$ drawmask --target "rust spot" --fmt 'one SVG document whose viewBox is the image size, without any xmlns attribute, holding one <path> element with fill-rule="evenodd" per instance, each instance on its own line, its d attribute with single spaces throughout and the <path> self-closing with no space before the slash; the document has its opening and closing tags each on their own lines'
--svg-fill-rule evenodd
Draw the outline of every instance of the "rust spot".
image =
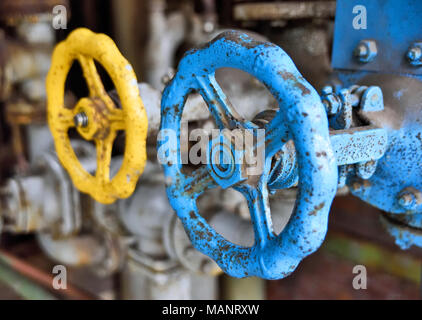
<svg viewBox="0 0 422 320">
<path fill-rule="evenodd" d="M 286 81 L 293 81 L 294 83 L 293 85 L 300 90 L 301 90 L 302 95 L 308 95 L 311 93 L 309 89 L 304 85 L 300 82 L 299 82 L 297 77 L 293 74 L 289 72 L 283 72 L 279 71 L 278 74 Z"/>
<path fill-rule="evenodd" d="M 323 202 L 321 203 L 313 208 L 315 209 L 308 214 L 311 216 L 316 216 L 319 211 L 324 207 L 325 203 Z"/>
<path fill-rule="evenodd" d="M 324 151 L 320 152 L 317 152 L 316 155 L 318 157 L 326 157 L 327 155 L 328 154 Z"/>
</svg>

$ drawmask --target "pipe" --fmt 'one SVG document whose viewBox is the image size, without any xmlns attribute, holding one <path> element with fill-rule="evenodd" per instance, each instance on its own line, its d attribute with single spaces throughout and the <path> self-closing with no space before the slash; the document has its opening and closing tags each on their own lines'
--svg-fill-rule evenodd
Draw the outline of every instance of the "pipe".
<svg viewBox="0 0 422 320">
<path fill-rule="evenodd" d="M 47 289 L 52 289 L 53 276 L 31 265 L 17 257 L 1 249 L 0 250 L 0 280 L 8 284 L 17 290 L 20 286 L 18 282 L 25 286 L 24 291 L 18 293 L 23 294 L 25 298 L 32 299 L 50 298 L 55 299 L 54 297 L 43 290 L 39 289 L 35 289 L 35 285 L 28 280 L 24 280 L 19 275 L 15 275 L 7 269 L 12 269 L 22 276 Z M 97 298 L 90 294 L 68 283 L 67 285 L 67 289 L 59 292 L 68 299 L 79 300 L 92 300 Z"/>
<path fill-rule="evenodd" d="M 14 271 L 13 268 L 0 262 L 0 282 L 2 282 L 15 291 L 18 295 L 27 300 L 55 300 L 56 298 L 45 290 L 35 283 L 29 280 L 17 272 Z"/>
</svg>

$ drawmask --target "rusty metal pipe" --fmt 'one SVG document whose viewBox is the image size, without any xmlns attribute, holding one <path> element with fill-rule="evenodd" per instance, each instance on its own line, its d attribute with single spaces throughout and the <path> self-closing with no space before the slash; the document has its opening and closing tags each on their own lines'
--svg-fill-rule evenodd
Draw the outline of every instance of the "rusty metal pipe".
<svg viewBox="0 0 422 320">
<path fill-rule="evenodd" d="M 0 262 L 16 271 L 22 275 L 47 289 L 52 290 L 53 276 L 29 264 L 21 259 L 10 253 L 1 249 L 0 250 Z M 68 283 L 66 290 L 61 290 L 60 294 L 64 295 L 66 298 L 74 300 L 93 300 L 97 298 L 86 292 L 78 288 L 73 285 Z"/>
</svg>

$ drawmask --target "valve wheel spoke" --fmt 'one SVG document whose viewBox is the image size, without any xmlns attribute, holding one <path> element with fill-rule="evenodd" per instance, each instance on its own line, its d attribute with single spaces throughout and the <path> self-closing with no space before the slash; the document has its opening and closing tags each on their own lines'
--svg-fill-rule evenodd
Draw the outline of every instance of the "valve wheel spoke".
<svg viewBox="0 0 422 320">
<path fill-rule="evenodd" d="M 58 113 L 57 117 L 60 122 L 65 130 L 67 130 L 70 128 L 75 127 L 73 111 L 64 107 L 58 111 Z"/>
<path fill-rule="evenodd" d="M 267 187 L 266 183 L 259 183 L 257 187 L 253 187 L 246 185 L 233 188 L 243 194 L 247 201 L 250 212 L 254 230 L 255 238 L 255 243 L 263 248 L 267 242 L 276 237 L 275 233 L 273 231 L 271 213 L 269 202 L 269 196 Z"/>
<path fill-rule="evenodd" d="M 276 153 L 282 149 L 284 145 L 290 138 L 290 133 L 288 127 L 284 121 L 277 121 L 274 119 L 268 123 L 265 127 L 265 139 L 266 143 L 265 150 L 266 157 L 272 157 Z"/>
<path fill-rule="evenodd" d="M 209 108 L 211 113 L 215 120 L 217 126 L 221 129 L 225 128 L 230 129 L 245 127 L 246 126 L 246 122 L 237 112 L 233 106 L 228 98 L 223 91 L 215 78 L 215 75 L 209 75 L 205 77 L 203 76 L 197 78 L 200 93 L 205 100 Z"/>
<path fill-rule="evenodd" d="M 83 55 L 79 55 L 77 59 L 81 65 L 83 72 L 85 78 L 89 89 L 90 96 L 91 98 L 95 97 L 99 97 L 101 98 L 107 95 L 102 82 L 95 65 L 94 59 L 87 57 Z"/>
<path fill-rule="evenodd" d="M 108 118 L 111 124 L 112 129 L 115 130 L 123 130 L 125 129 L 125 125 L 124 112 L 123 110 L 115 108 L 113 108 L 108 116 Z"/>
<path fill-rule="evenodd" d="M 106 182 L 110 181 L 110 165 L 112 153 L 113 142 L 116 136 L 116 131 L 111 131 L 108 136 L 104 139 L 95 139 L 97 154 L 97 169 L 95 175 L 97 179 L 101 182 Z"/>
<path fill-rule="evenodd" d="M 216 188 L 218 186 L 217 184 L 209 173 L 206 166 L 201 166 L 200 168 L 196 169 L 189 175 L 184 175 L 184 182 L 182 187 L 185 194 L 189 194 L 197 198 L 206 191 Z"/>
<path fill-rule="evenodd" d="M 79 55 L 77 59 L 80 63 L 83 71 L 84 77 L 86 80 L 89 90 L 90 98 L 94 98 L 96 97 L 101 99 L 105 104 L 108 110 L 112 111 L 116 109 L 113 101 L 106 91 L 99 75 L 93 58 L 84 56 L 85 55 Z"/>
</svg>

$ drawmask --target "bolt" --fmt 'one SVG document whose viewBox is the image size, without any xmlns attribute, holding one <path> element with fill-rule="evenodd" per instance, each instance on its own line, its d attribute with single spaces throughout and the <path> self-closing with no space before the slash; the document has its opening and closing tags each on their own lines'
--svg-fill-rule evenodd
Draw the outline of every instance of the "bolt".
<svg viewBox="0 0 422 320">
<path fill-rule="evenodd" d="M 331 87 L 327 86 L 322 89 L 322 92 L 321 99 L 326 111 L 329 116 L 336 115 L 339 111 L 342 105 L 340 99 L 337 95 L 333 93 L 333 89 Z"/>
<path fill-rule="evenodd" d="M 399 195 L 398 199 L 398 203 L 401 207 L 405 209 L 410 210 L 414 209 L 417 205 L 417 197 L 412 191 L 408 190 L 403 190 Z"/>
<path fill-rule="evenodd" d="M 414 66 L 417 66 L 422 65 L 422 43 L 418 42 L 411 45 L 406 54 L 406 57 L 410 64 Z"/>
<path fill-rule="evenodd" d="M 324 86 L 321 91 L 321 95 L 325 96 L 333 93 L 333 87 L 331 86 Z"/>
<path fill-rule="evenodd" d="M 407 56 L 410 61 L 414 61 L 420 59 L 422 55 L 422 51 L 421 48 L 417 47 L 413 47 L 407 52 Z"/>
<path fill-rule="evenodd" d="M 361 191 L 363 186 L 361 182 L 357 181 L 356 181 L 352 183 L 351 187 L 352 191 L 357 192 Z"/>
<path fill-rule="evenodd" d="M 87 115 L 83 112 L 80 112 L 74 116 L 74 123 L 76 127 L 80 127 L 84 128 L 88 126 L 88 119 Z"/>
<path fill-rule="evenodd" d="M 355 55 L 355 56 L 359 57 L 363 57 L 367 55 L 368 51 L 368 50 L 366 46 L 362 44 L 359 44 L 356 48 L 354 53 Z"/>
<path fill-rule="evenodd" d="M 375 41 L 373 40 L 361 40 L 355 49 L 353 54 L 359 61 L 363 63 L 367 63 L 371 61 L 376 57 L 377 53 L 377 46 Z"/>
</svg>

